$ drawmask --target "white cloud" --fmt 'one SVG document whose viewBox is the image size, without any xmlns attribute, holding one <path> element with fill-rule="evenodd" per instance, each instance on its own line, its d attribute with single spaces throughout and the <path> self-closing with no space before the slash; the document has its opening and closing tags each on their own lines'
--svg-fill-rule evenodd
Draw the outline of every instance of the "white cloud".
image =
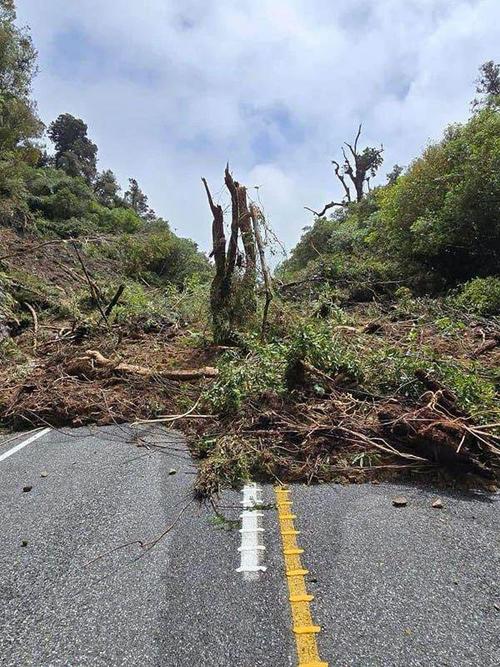
<svg viewBox="0 0 500 667">
<path fill-rule="evenodd" d="M 466 119 L 478 66 L 487 59 L 497 59 L 500 6 L 496 0 L 356 0 L 347 4 L 318 0 L 154 0 L 146 2 L 101 0 L 25 0 L 19 3 L 19 18 L 30 25 L 40 54 L 40 74 L 34 87 L 43 119 L 49 121 L 65 110 L 85 118 L 100 150 L 100 167 L 112 167 L 125 185 L 128 175 L 138 178 L 158 213 L 169 219 L 179 233 L 191 236 L 207 249 L 210 236 L 210 218 L 199 177 L 207 176 L 215 192 L 221 189 L 224 164 L 229 159 L 238 178 L 250 185 L 261 185 L 260 193 L 271 221 L 288 247 L 293 246 L 310 217 L 302 206 L 319 206 L 340 194 L 329 165 L 341 142 L 352 137 L 360 120 L 364 123 L 364 139 L 371 144 L 384 143 L 386 159 L 383 174 L 397 161 L 406 165 L 430 139 L 437 139 L 447 123 Z"/>
</svg>

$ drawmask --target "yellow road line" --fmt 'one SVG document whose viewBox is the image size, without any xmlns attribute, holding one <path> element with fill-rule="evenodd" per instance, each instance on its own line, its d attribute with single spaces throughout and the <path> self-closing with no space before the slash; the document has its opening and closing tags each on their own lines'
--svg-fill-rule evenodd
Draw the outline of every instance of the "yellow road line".
<svg viewBox="0 0 500 667">
<path fill-rule="evenodd" d="M 286 578 L 288 586 L 293 629 L 297 651 L 299 667 L 328 667 L 328 663 L 320 660 L 316 636 L 321 627 L 314 625 L 310 607 L 310 602 L 314 596 L 308 594 L 306 589 L 305 580 L 308 570 L 303 567 L 300 556 L 304 550 L 298 547 L 297 538 L 300 532 L 295 529 L 294 521 L 296 516 L 291 513 L 292 502 L 289 496 L 290 490 L 283 487 L 276 487 L 275 492 L 277 501 L 278 515 L 282 544 Z"/>
</svg>

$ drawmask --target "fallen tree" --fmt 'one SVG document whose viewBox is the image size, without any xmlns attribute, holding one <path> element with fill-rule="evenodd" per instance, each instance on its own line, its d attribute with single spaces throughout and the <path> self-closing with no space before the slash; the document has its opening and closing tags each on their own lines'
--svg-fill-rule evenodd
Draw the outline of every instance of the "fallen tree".
<svg viewBox="0 0 500 667">
<path fill-rule="evenodd" d="M 117 374 L 140 376 L 146 378 L 158 378 L 179 381 L 188 381 L 203 378 L 215 378 L 218 374 L 218 370 L 213 367 L 204 367 L 196 369 L 166 370 L 157 371 L 147 367 L 130 364 L 120 361 L 115 361 L 105 357 L 98 351 L 91 350 L 87 350 L 85 355 L 75 358 L 66 364 L 66 369 L 68 374 L 77 376 L 86 375 L 93 372 L 96 368 L 103 368 Z"/>
</svg>

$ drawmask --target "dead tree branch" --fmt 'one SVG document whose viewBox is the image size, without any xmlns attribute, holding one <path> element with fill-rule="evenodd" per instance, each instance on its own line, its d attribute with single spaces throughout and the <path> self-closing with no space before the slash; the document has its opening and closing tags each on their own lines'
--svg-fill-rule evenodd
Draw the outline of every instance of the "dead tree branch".
<svg viewBox="0 0 500 667">
<path fill-rule="evenodd" d="M 351 194 L 347 179 L 349 179 L 354 187 L 356 194 L 356 202 L 360 202 L 363 198 L 365 194 L 365 189 L 369 192 L 371 191 L 370 178 L 375 176 L 376 172 L 382 163 L 382 159 L 383 145 L 379 148 L 367 147 L 362 150 L 357 149 L 362 130 L 362 125 L 360 124 L 353 144 L 346 142 L 341 146 L 341 150 L 343 157 L 343 162 L 342 166 L 336 160 L 332 160 L 336 177 L 341 184 L 345 194 L 343 202 L 341 203 L 332 202 L 326 205 L 321 212 L 317 212 L 307 207 L 305 208 L 320 218 L 330 208 L 337 205 L 342 206 L 346 206 L 352 201 Z M 348 148 L 347 153 L 344 146 Z"/>
<path fill-rule="evenodd" d="M 37 313 L 34 308 L 27 302 L 24 303 L 29 310 L 33 320 L 33 350 L 36 351 L 37 347 L 38 327 L 39 329 Z"/>
<path fill-rule="evenodd" d="M 306 211 L 307 210 L 311 212 L 318 217 L 322 217 L 326 212 L 328 210 L 336 206 L 344 207 L 346 203 L 341 203 L 333 201 L 327 204 L 326 204 L 322 210 L 318 212 L 308 207 L 304 207 Z"/>
<path fill-rule="evenodd" d="M 262 220 L 263 216 L 262 212 L 256 204 L 252 203 L 250 206 L 250 212 L 252 220 L 256 244 L 258 249 L 261 267 L 264 281 L 266 298 L 265 303 L 261 331 L 261 339 L 264 340 L 269 308 L 273 297 L 272 278 L 267 264 L 264 245 L 260 228 L 260 221 Z"/>
<path fill-rule="evenodd" d="M 118 288 L 115 294 L 106 309 L 105 312 L 106 317 L 109 317 L 111 315 L 112 311 L 117 304 L 123 293 L 125 289 L 125 285 L 121 284 Z"/>
<path fill-rule="evenodd" d="M 109 322 L 101 303 L 97 287 L 91 278 L 75 241 L 73 241 L 72 244 L 78 259 L 83 271 L 90 290 L 91 296 L 94 300 L 98 308 L 102 318 L 106 324 L 109 329 L 110 327 Z"/>
</svg>

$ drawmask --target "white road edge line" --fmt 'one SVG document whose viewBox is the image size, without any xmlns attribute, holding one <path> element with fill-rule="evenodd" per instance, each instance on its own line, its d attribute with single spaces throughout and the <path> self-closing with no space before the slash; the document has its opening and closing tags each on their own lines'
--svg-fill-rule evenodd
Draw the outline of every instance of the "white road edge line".
<svg viewBox="0 0 500 667">
<path fill-rule="evenodd" d="M 243 499 L 241 503 L 243 506 L 243 511 L 240 516 L 242 520 L 242 526 L 240 530 L 241 538 L 241 546 L 237 549 L 240 553 L 241 562 L 240 566 L 236 571 L 243 574 L 244 578 L 248 580 L 256 579 L 260 572 L 265 572 L 267 568 L 261 564 L 261 556 L 266 547 L 262 543 L 262 534 L 264 530 L 261 526 L 261 522 L 263 513 L 256 509 L 262 502 L 262 489 L 255 483 L 249 483 L 244 485 L 243 494 Z"/>
<path fill-rule="evenodd" d="M 20 450 L 46 434 L 52 430 L 51 428 L 46 428 L 36 433 L 27 439 L 6 452 L 0 455 L 0 462 L 6 459 Z"/>
</svg>

